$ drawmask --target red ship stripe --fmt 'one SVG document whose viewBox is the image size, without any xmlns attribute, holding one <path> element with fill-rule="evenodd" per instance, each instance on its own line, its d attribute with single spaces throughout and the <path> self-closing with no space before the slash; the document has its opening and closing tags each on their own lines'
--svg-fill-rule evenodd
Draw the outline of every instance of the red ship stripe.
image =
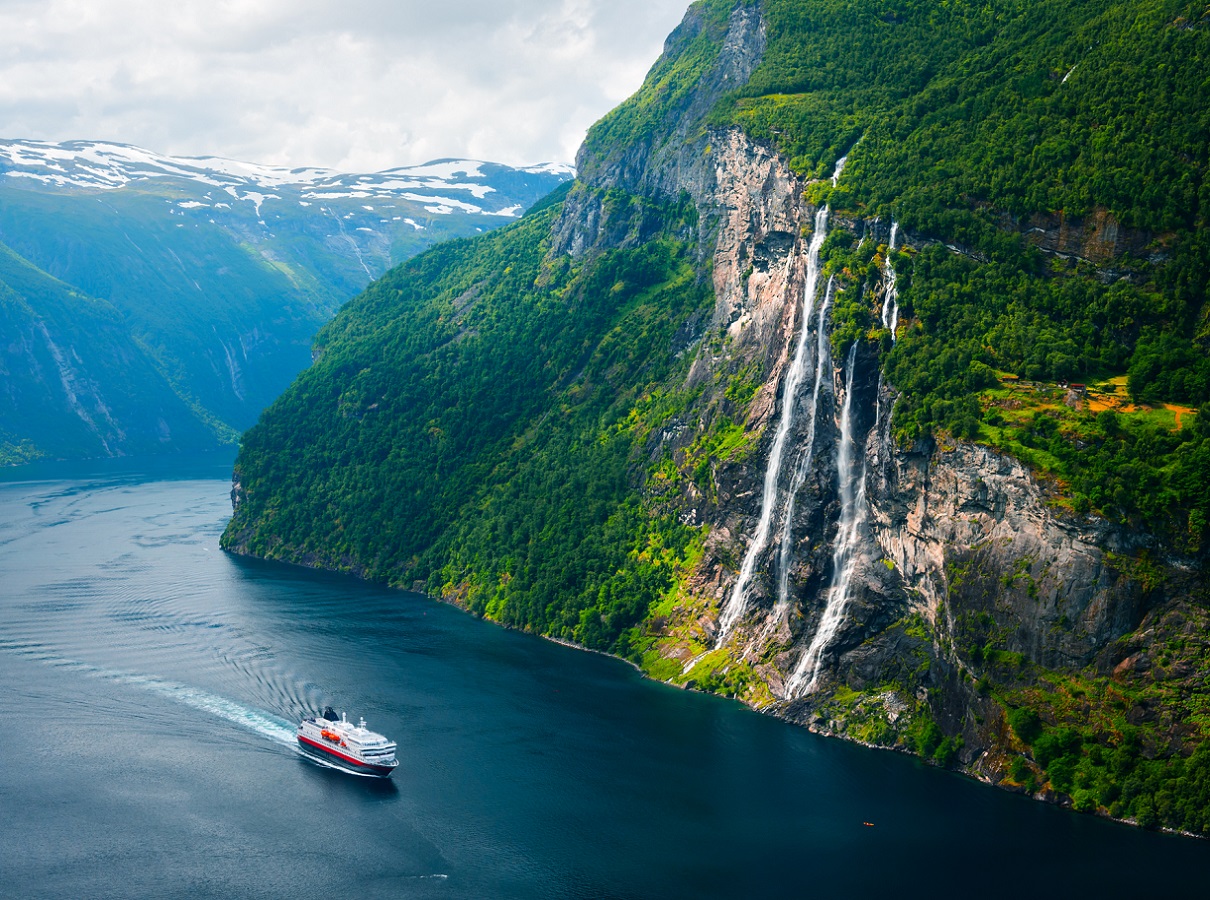
<svg viewBox="0 0 1210 900">
<path fill-rule="evenodd" d="M 352 757 L 348 756 L 306 737 L 300 733 L 297 737 L 299 741 L 306 743 L 323 751 L 355 765 L 363 766 L 368 768 L 388 770 L 393 767 L 365 762 Z"/>
</svg>

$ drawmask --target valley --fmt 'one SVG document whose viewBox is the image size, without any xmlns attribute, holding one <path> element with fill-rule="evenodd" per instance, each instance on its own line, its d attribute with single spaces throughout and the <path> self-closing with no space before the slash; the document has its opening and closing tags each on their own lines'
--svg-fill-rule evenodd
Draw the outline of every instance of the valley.
<svg viewBox="0 0 1210 900">
<path fill-rule="evenodd" d="M 82 458 L 200 450 L 231 443 L 311 360 L 310 340 L 343 303 L 392 266 L 440 241 L 481 233 L 508 221 L 571 175 L 567 166 L 547 165 L 521 169 L 468 160 L 445 160 L 373 174 L 345 174 L 322 169 L 289 170 L 225 160 L 173 158 L 117 143 L 0 141 L 0 239 L 9 262 L 4 282 L 5 388 L 0 397 L 0 465 L 46 458 Z"/>
</svg>

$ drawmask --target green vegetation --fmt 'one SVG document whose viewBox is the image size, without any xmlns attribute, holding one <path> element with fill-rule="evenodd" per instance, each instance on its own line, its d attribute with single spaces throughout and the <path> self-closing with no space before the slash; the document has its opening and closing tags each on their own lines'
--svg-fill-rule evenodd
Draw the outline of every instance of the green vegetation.
<svg viewBox="0 0 1210 900">
<path fill-rule="evenodd" d="M 995 210 L 1019 216 L 1061 211 L 1079 217 L 1105 207 L 1124 225 L 1160 231 L 1190 227 L 1201 221 L 1210 113 L 1202 98 L 1210 17 L 1204 4 L 1182 0 L 995 0 L 991 2 L 908 0 L 892 4 L 870 0 L 767 0 L 768 50 L 749 83 L 714 111 L 714 123 L 739 122 L 751 135 L 779 144 L 800 171 L 822 176 L 860 136 L 863 141 L 833 205 L 860 204 L 874 211 L 891 211 L 912 231 L 925 231 L 970 244 L 997 244 Z"/>
<path fill-rule="evenodd" d="M 1066 678 L 1060 690 L 1078 694 L 1086 711 L 1091 701 L 1107 703 L 1109 713 L 1096 716 L 1091 724 L 1071 712 L 1071 693 L 1064 695 L 1061 703 L 1045 692 L 1024 692 L 1031 702 L 1060 717 L 1057 724 L 1044 726 L 1031 708 L 1021 708 L 1010 713 L 1009 721 L 1042 773 L 1041 782 L 1057 792 L 1070 796 L 1076 810 L 1087 812 L 1102 810 L 1115 817 L 1134 819 L 1147 828 L 1160 826 L 1199 833 L 1210 832 L 1210 743 L 1200 734 L 1189 756 L 1182 755 L 1179 746 L 1156 745 L 1162 733 L 1152 725 L 1134 725 L 1127 722 L 1128 704 L 1141 698 L 1139 692 L 1099 679 L 1086 682 Z M 1036 780 L 1033 772 L 1019 763 L 1010 774 L 1020 783 Z M 1017 727 L 1024 714 L 1032 714 L 1032 728 L 1025 733 Z"/>
<path fill-rule="evenodd" d="M 0 465 L 20 465 L 49 454 L 82 457 L 97 456 L 106 445 L 129 452 L 155 452 L 167 447 L 213 447 L 222 439 L 233 443 L 236 433 L 187 406 L 161 375 L 123 316 L 111 303 L 85 295 L 48 275 L 0 244 L 0 334 L 4 334 L 5 352 L 0 358 Z M 172 434 L 164 434 L 162 422 L 174 423 Z M 104 395 L 99 393 L 96 382 L 105 384 Z"/>
<path fill-rule="evenodd" d="M 582 158 L 582 183 L 507 230 L 435 249 L 377 282 L 319 335 L 319 360 L 245 437 L 237 469 L 243 498 L 223 545 L 408 586 L 419 582 L 485 617 L 629 656 L 659 679 L 770 704 L 767 668 L 786 647 L 769 642 L 758 660 L 714 649 L 706 631 L 718 593 L 694 587 L 698 561 L 709 551 L 712 577 L 739 564 L 690 522 L 722 522 L 720 471 L 745 459 L 762 438 L 742 425 L 764 382 L 760 363 L 732 355 L 726 327 L 698 327 L 712 301 L 692 204 L 636 197 L 644 155 L 671 139 L 708 144 L 707 126 L 737 125 L 786 153 L 799 173 L 820 179 L 845 151 L 852 154 L 840 186 L 814 182 L 807 197 L 832 203 L 836 225 L 822 249 L 826 275 L 837 278 L 831 339 L 838 358 L 857 340 L 880 350 L 886 378 L 898 393 L 892 425 L 900 444 L 976 440 L 1017 457 L 1039 474 L 1049 502 L 1071 514 L 1094 512 L 1160 537 L 1171 550 L 1197 557 L 1173 586 L 1174 569 L 1144 554 L 1107 557 L 1110 568 L 1165 610 L 1190 607 L 1197 627 L 1147 625 L 1084 668 L 1042 669 L 1013 640 L 1013 622 L 958 607 L 963 583 L 983 579 L 989 605 L 1006 590 L 1041 603 L 1031 557 L 987 580 L 967 562 L 949 566 L 944 635 L 915 614 L 879 631 L 877 683 L 811 698 L 830 728 L 867 743 L 907 748 L 941 765 L 954 765 L 964 750 L 961 734 L 994 734 L 1010 784 L 1069 795 L 1076 808 L 1203 832 L 1210 818 L 1210 715 L 1203 593 L 1210 507 L 1210 239 L 1206 239 L 1210 10 L 1178 0 L 949 0 L 765 0 L 769 47 L 751 82 L 706 111 L 696 91 L 709 76 L 737 1 L 697 2 L 642 90 L 591 130 Z M 901 222 L 910 240 L 892 256 L 900 292 L 900 330 L 892 337 L 876 315 L 888 247 L 857 235 L 875 217 Z M 550 251 L 561 203 L 593 209 L 603 246 L 576 257 Z M 719 366 L 685 385 L 696 339 Z"/>
<path fill-rule="evenodd" d="M 339 274 L 329 282 L 313 273 L 326 267 L 318 257 L 310 268 L 281 242 L 276 265 L 264 257 L 262 250 L 220 227 L 182 227 L 167 211 L 177 195 L 165 187 L 166 196 L 152 189 L 115 191 L 103 196 L 27 191 L 7 188 L 0 204 L 0 241 L 23 258 L 80 293 L 106 302 L 138 347 L 137 354 L 152 365 L 154 382 L 168 384 L 190 413 L 166 418 L 167 427 L 184 435 L 202 421 L 223 443 L 234 443 L 239 433 L 288 385 L 290 377 L 309 362 L 309 338 L 358 285 Z M 118 404 L 118 394 L 154 392 L 158 386 L 114 382 L 113 377 L 131 358 L 122 354 L 97 369 L 81 369 L 82 376 L 95 382 L 107 402 Z M 56 294 L 36 291 L 26 295 L 32 309 L 48 317 L 58 317 Z M 53 455 L 73 455 L 81 450 L 45 438 L 39 442 Z M 131 448 L 111 441 L 111 452 L 130 452 Z M 67 331 L 51 335 L 67 347 Z M 96 442 L 87 455 L 106 455 Z M 141 452 L 155 443 L 155 427 Z M 11 419 L 13 429 L 21 430 L 21 419 Z"/>
<path fill-rule="evenodd" d="M 1170 347 L 1179 333 L 1190 334 L 1205 305 L 1204 289 L 1184 302 L 1163 284 L 1172 273 L 1147 271 L 1149 279 L 1137 285 L 1121 279 L 1108 285 L 1078 270 L 1054 273 L 1033 252 L 1022 252 L 1014 262 L 974 262 L 934 244 L 900 260 L 903 310 L 912 319 L 886 360 L 888 378 L 903 393 L 894 419 L 897 436 L 905 443 L 937 428 L 965 439 L 984 441 L 1021 459 L 1056 482 L 1077 512 L 1095 510 L 1114 519 L 1138 522 L 1195 553 L 1205 548 L 1210 504 L 1210 398 L 1198 378 L 1206 363 L 1205 351 L 1187 350 L 1188 367 L 1141 372 L 1130 354 L 1140 335 L 1160 334 Z M 1162 399 L 1203 405 L 1201 414 L 1189 413 L 1176 428 L 1173 416 L 1151 418 L 1143 408 L 1120 413 L 1089 393 L 1068 406 L 1066 382 L 1094 383 L 1129 366 L 1133 398 L 1156 397 L 1161 381 L 1170 388 L 1179 379 L 1181 390 Z M 1133 355 L 1150 361 L 1154 343 L 1142 343 Z M 1003 383 L 997 373 L 1015 375 Z"/>
<path fill-rule="evenodd" d="M 1027 707 L 1023 707 L 1010 712 L 1008 716 L 1008 722 L 1017 738 L 1023 743 L 1027 745 L 1033 744 L 1042 734 L 1042 728 L 1040 719 L 1036 711 Z"/>
<path fill-rule="evenodd" d="M 1206 689 L 1210 672 L 1210 618 L 1203 606 L 1177 602 L 1151 612 L 1137 631 L 1107 648 L 1100 660 L 1078 670 L 1049 670 L 1005 649 L 1014 627 L 998 624 L 990 612 L 964 613 L 956 617 L 955 646 L 967 664 L 982 673 L 982 691 L 1003 708 L 1015 742 L 1007 769 L 1010 782 L 1034 792 L 1045 788 L 1070 798 L 1076 810 L 1133 819 L 1146 826 L 1205 832 L 1210 822 L 1210 702 Z M 1104 660 L 1122 660 L 1110 668 Z"/>
<path fill-rule="evenodd" d="M 632 250 L 611 250 L 587 260 L 548 255 L 550 224 L 562 207 L 557 202 L 490 236 L 441 246 L 381 279 L 322 331 L 316 341 L 320 358 L 245 436 L 238 465 L 245 498 L 223 541 L 259 555 L 308 561 L 409 587 L 415 580 L 496 621 L 628 654 L 628 630 L 644 617 L 652 601 L 671 586 L 675 568 L 695 533 L 668 515 L 651 514 L 633 491 L 645 472 L 637 456 L 650 430 L 685 401 L 653 392 L 689 364 L 672 351 L 676 328 L 712 299 L 681 243 L 659 236 Z M 662 216 L 675 234 L 693 208 L 657 208 L 614 191 L 605 199 L 614 215 Z"/>
</svg>

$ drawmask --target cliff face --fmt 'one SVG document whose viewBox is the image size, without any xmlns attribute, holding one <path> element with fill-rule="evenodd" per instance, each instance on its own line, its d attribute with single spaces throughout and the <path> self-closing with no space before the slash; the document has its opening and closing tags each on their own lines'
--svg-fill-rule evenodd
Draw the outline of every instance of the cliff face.
<svg viewBox="0 0 1210 900">
<path fill-rule="evenodd" d="M 784 27 L 795 3 L 697 2 L 639 94 L 593 128 L 580 154 L 578 182 L 509 230 L 428 254 L 381 279 L 321 334 L 322 355 L 243 440 L 226 548 L 418 587 L 499 622 L 622 654 L 662 681 L 729 695 L 817 730 L 912 752 L 1016 789 L 1068 798 L 1079 808 L 1201 826 L 1203 809 L 1156 811 L 1201 734 L 1210 663 L 1203 569 L 1123 514 L 1116 523 L 1092 514 L 1044 464 L 1066 450 L 1057 384 L 1016 393 L 979 354 L 995 339 L 1020 373 L 1054 374 L 1076 338 L 1055 335 L 1032 295 L 1061 300 L 1077 325 L 1093 303 L 1100 318 L 1089 339 L 1125 334 L 1120 311 L 1143 317 L 1154 295 L 1135 290 L 1151 261 L 1117 254 L 1164 249 L 1097 208 L 1081 221 L 927 209 L 903 230 L 850 188 L 855 178 L 875 191 L 888 140 L 842 127 L 805 165 L 776 150 L 769 119 L 803 98 L 735 99 L 772 52 L 774 14 Z M 946 329 L 948 308 L 983 317 L 961 348 Z M 1047 339 L 1057 348 L 1034 363 L 1017 346 Z M 1102 439 L 1121 426 L 1113 413 L 1095 425 Z M 1141 446 L 1170 447 L 1173 433 L 1154 433 Z M 865 34 L 868 16 L 830 33 Z M 918 32 L 927 47 L 936 30 L 926 22 Z M 807 50 L 817 31 L 794 35 Z M 1020 248 L 1031 241 L 1052 258 Z"/>
<path fill-rule="evenodd" d="M 1136 627 L 1144 611 L 1141 588 L 1110 565 L 1107 553 L 1136 553 L 1142 543 L 1095 519 L 1060 518 L 1035 480 L 1020 463 L 984 448 L 959 443 L 916 453 L 892 450 L 885 432 L 871 436 L 871 456 L 884 455 L 887 462 L 872 482 L 874 536 L 908 589 L 922 601 L 921 610 L 942 632 L 954 633 L 956 615 L 987 614 L 1005 631 L 1007 648 L 1045 667 L 1081 667 L 1091 663 L 1101 648 Z"/>
<path fill-rule="evenodd" d="M 1121 640 L 1135 633 L 1147 612 L 1182 605 L 1179 597 L 1147 585 L 1125 561 L 1155 549 L 1155 539 L 1096 517 L 1075 515 L 1020 462 L 985 447 L 949 438 L 900 447 L 891 435 L 897 393 L 880 379 L 878 351 L 863 344 L 844 362 L 826 353 L 830 322 L 818 312 L 829 290 L 817 284 L 813 319 L 803 325 L 809 246 L 817 213 L 784 159 L 733 129 L 709 134 L 711 175 L 678 185 L 693 196 L 704 220 L 717 222 L 709 255 L 716 302 L 685 383 L 704 392 L 684 418 L 662 431 L 647 450 L 651 458 L 684 452 L 713 418 L 734 414 L 752 440 L 747 457 L 720 463 L 713 472 L 716 494 L 690 489 L 679 504 L 683 521 L 708 528 L 704 552 L 685 580 L 683 596 L 673 615 L 656 624 L 658 653 L 678 664 L 672 682 L 725 691 L 813 728 L 885 744 L 903 743 L 910 730 L 932 720 L 961 747 L 956 758 L 973 773 L 999 781 L 1020 745 L 1005 722 L 1005 709 L 985 694 L 988 674 L 1023 689 L 1049 671 L 1110 673 L 1125 657 Z M 742 598 L 735 598 L 737 580 L 758 529 L 775 432 L 791 407 L 795 410 L 775 488 L 770 536 L 757 554 L 753 577 Z M 840 453 L 846 404 L 849 408 L 848 433 L 859 453 L 846 469 L 867 507 L 854 513 L 847 550 Z M 800 383 L 795 397 L 784 396 L 788 373 L 802 328 L 807 328 L 808 368 L 822 371 L 822 384 Z M 729 374 L 747 370 L 761 372 L 755 396 L 741 411 L 722 396 Z M 817 647 L 818 667 L 809 689 L 802 666 L 820 634 L 830 603 L 842 607 L 830 637 Z M 888 230 L 883 222 L 851 220 L 843 224 L 872 241 L 886 241 Z M 732 631 L 719 625 L 729 602 L 743 606 Z M 836 697 L 857 691 L 874 699 L 837 708 Z M 885 278 L 867 300 L 877 307 L 886 289 Z M 784 565 L 788 593 L 779 598 L 778 582 Z M 1000 671 L 1005 658 L 1018 670 L 1010 675 Z"/>
<path fill-rule="evenodd" d="M 1111 672 L 1123 660 L 1122 640 L 1135 632 L 1147 611 L 1179 603 L 1122 563 L 1153 547 L 1153 539 L 1092 516 L 1074 514 L 1022 464 L 989 448 L 949 438 L 900 447 L 891 434 L 897 392 L 882 380 L 879 348 L 862 342 L 843 360 L 830 352 L 831 309 L 844 291 L 867 291 L 862 299 L 876 310 L 886 298 L 888 274 L 862 285 L 812 274 L 811 244 L 817 230 L 833 225 L 806 199 L 807 186 L 784 157 L 735 128 L 708 129 L 700 121 L 724 89 L 742 84 L 760 61 L 766 27 L 754 7 L 733 12 L 719 58 L 696 93 L 671 112 L 663 129 L 603 158 L 588 143 L 579 160 L 583 183 L 561 214 L 554 246 L 572 256 L 643 241 L 641 215 L 606 221 L 600 197 L 610 188 L 667 200 L 688 195 L 697 209 L 699 256 L 707 261 L 716 301 L 708 323 L 701 323 L 684 389 L 698 396 L 689 409 L 650 438 L 645 455 L 685 460 L 698 437 L 726 417 L 740 423 L 749 443 L 743 451 L 712 465 L 710 491 L 693 484 L 674 502 L 682 522 L 707 529 L 703 552 L 683 580 L 677 602 L 647 621 L 656 654 L 676 668 L 648 660 L 648 666 L 672 682 L 726 692 L 815 728 L 881 744 L 913 746 L 913 735 L 935 723 L 968 771 L 999 781 L 1020 744 L 1006 723 L 1004 705 L 988 696 L 989 677 L 1012 689 L 1026 689 L 1047 672 Z M 1032 222 L 1026 237 L 1044 249 L 1104 262 L 1147 241 L 1099 212 L 1089 223 Z M 850 216 L 838 224 L 860 240 L 886 245 L 891 230 L 885 221 Z M 751 399 L 741 403 L 726 395 L 738 372 L 756 381 Z M 691 19 L 668 43 L 672 53 L 696 27 Z M 803 371 L 790 397 L 786 388 L 796 361 Z M 751 577 L 737 590 L 749 554 Z"/>
</svg>

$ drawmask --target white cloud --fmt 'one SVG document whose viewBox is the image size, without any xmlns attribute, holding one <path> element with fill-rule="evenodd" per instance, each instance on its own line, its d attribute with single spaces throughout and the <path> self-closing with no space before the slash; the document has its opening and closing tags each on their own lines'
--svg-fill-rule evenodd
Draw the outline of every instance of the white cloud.
<svg viewBox="0 0 1210 900">
<path fill-rule="evenodd" d="M 518 164 L 571 160 L 589 125 L 636 89 L 687 6 L 684 0 L 288 0 L 0 0 L 0 137 L 52 140 L 91 139 L 132 143 L 175 155 L 217 155 L 287 166 L 319 165 L 354 171 L 372 171 L 451 155 Z"/>
</svg>

